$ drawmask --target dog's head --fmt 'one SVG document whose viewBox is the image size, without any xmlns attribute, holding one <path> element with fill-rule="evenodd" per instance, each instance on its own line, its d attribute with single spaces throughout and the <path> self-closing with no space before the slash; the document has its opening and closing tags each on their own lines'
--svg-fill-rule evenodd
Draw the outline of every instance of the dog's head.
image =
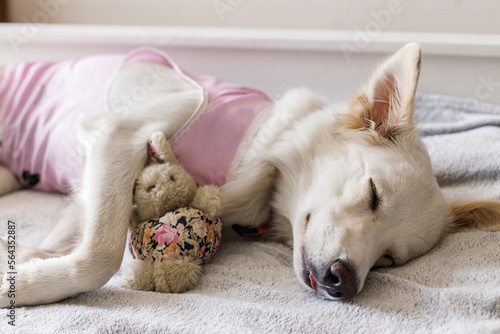
<svg viewBox="0 0 500 334">
<path fill-rule="evenodd" d="M 444 199 L 433 173 L 428 153 L 418 136 L 414 118 L 414 97 L 420 70 L 420 48 L 418 44 L 408 44 L 379 67 L 360 95 L 343 106 L 329 107 L 309 113 L 291 130 L 284 133 L 273 149 L 271 160 L 279 169 L 278 185 L 273 204 L 278 220 L 286 220 L 292 227 L 294 250 L 294 269 L 300 281 L 306 288 L 316 290 L 319 295 L 328 299 L 350 298 L 361 290 L 369 270 L 375 266 L 399 265 L 426 252 L 437 243 L 443 233 L 459 225 L 464 229 L 479 223 L 490 229 L 497 229 L 500 221 L 500 204 L 493 202 L 481 202 L 449 205 Z"/>
</svg>

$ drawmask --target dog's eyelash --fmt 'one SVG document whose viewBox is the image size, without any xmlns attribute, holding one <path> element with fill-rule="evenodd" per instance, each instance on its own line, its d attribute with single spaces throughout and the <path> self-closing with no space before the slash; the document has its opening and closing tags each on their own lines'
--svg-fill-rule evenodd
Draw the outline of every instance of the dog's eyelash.
<svg viewBox="0 0 500 334">
<path fill-rule="evenodd" d="M 371 177 L 369 181 L 370 183 L 371 194 L 370 203 L 370 208 L 372 211 L 376 211 L 379 205 L 380 201 L 379 196 L 378 196 L 376 187 Z"/>
</svg>

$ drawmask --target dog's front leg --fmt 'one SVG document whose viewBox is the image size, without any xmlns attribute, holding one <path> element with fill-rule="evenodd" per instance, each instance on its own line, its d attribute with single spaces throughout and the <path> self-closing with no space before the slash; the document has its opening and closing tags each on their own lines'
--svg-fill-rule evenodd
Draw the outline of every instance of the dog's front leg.
<svg viewBox="0 0 500 334">
<path fill-rule="evenodd" d="M 98 143 L 86 149 L 86 162 L 83 174 L 82 190 L 79 196 L 83 209 L 81 218 L 84 222 L 83 239 L 81 243 L 71 254 L 57 258 L 37 259 L 18 265 L 9 273 L 4 274 L 0 291 L 0 307 L 7 307 L 13 302 L 17 306 L 44 304 L 58 301 L 73 295 L 101 287 L 116 273 L 120 266 L 122 259 L 131 210 L 134 182 L 146 160 L 146 146 L 148 135 L 145 131 L 141 138 L 140 129 L 118 123 Z"/>
</svg>

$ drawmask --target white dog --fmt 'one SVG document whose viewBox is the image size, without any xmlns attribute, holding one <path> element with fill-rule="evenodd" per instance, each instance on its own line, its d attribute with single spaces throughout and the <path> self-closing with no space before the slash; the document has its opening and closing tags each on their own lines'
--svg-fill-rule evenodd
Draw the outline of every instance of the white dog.
<svg viewBox="0 0 500 334">
<path fill-rule="evenodd" d="M 274 103 L 250 136 L 245 136 L 245 151 L 233 157 L 238 163 L 229 169 L 230 179 L 222 187 L 226 200 L 222 220 L 226 226 L 235 223 L 256 227 L 271 218 L 273 230 L 280 236 L 293 242 L 294 270 L 301 284 L 326 299 L 350 298 L 361 290 L 370 267 L 399 265 L 428 251 L 448 231 L 472 229 L 500 230 L 500 204 L 492 201 L 450 204 L 445 202 L 432 171 L 429 156 L 418 136 L 413 118 L 415 93 L 420 69 L 420 46 L 410 43 L 382 64 L 359 95 L 343 105 L 328 106 L 323 99 L 306 90 L 292 90 Z M 116 273 L 121 264 L 133 199 L 134 182 L 145 165 L 147 140 L 152 133 L 159 130 L 171 137 L 181 132 L 194 113 L 207 108 L 206 100 L 196 84 L 183 77 L 176 66 L 154 73 L 149 70 L 154 64 L 139 60 L 121 68 L 107 85 L 108 112 L 94 114 L 80 119 L 78 129 L 81 160 L 81 182 L 63 186 L 75 188 L 75 204 L 61 220 L 56 229 L 41 245 L 43 249 L 18 249 L 18 264 L 16 282 L 16 306 L 51 303 L 79 293 L 101 287 Z M 21 187 L 19 179 L 5 167 L 0 170 L 0 190 L 3 194 Z M 98 108 L 97 97 L 80 88 L 81 94 L 68 94 L 74 104 L 86 104 Z M 75 245 L 58 243 L 61 233 L 77 235 L 78 222 L 82 223 L 81 236 Z M 8 307 L 9 275 L 4 274 L 0 295 L 0 307 Z M 136 87 L 147 87 L 147 98 L 125 99 L 130 92 L 141 93 Z M 32 173 L 24 173 L 23 187 L 41 181 Z"/>
</svg>

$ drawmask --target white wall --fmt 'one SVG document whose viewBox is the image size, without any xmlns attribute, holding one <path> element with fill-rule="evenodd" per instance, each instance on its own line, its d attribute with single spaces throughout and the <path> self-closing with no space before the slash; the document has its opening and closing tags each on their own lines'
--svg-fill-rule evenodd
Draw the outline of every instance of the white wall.
<svg viewBox="0 0 500 334">
<path fill-rule="evenodd" d="M 9 0 L 9 13 L 11 21 L 16 22 L 48 20 L 54 23 L 171 25 L 190 26 L 273 28 L 356 30 L 368 30 L 375 19 L 381 22 L 385 31 L 408 31 L 500 34 L 500 1 L 495 0 L 318 0 Z"/>
<path fill-rule="evenodd" d="M 382 32 L 363 45 L 356 44 L 353 33 L 338 31 L 314 30 L 261 30 L 243 29 L 117 26 L 29 24 L 0 24 L 0 58 L 2 62 L 11 63 L 21 60 L 47 59 L 62 59 L 97 53 L 127 52 L 138 46 L 147 45 L 165 50 L 185 69 L 195 74 L 211 74 L 228 81 L 259 88 L 272 96 L 284 92 L 287 88 L 304 86 L 324 94 L 333 102 L 352 97 L 365 82 L 376 65 L 385 57 L 409 41 L 419 41 L 422 45 L 423 53 L 421 77 L 419 88 L 420 92 L 463 96 L 500 104 L 500 35 L 483 35 Z M 346 52 L 346 46 L 355 48 L 352 53 Z"/>
<path fill-rule="evenodd" d="M 334 101 L 351 97 L 367 79 L 371 71 L 380 60 L 407 42 L 418 41 L 423 45 L 422 73 L 419 92 L 458 95 L 500 104 L 500 0 L 494 0 L 216 0 L 9 0 L 10 20 L 23 23 L 0 25 L 0 60 L 7 63 L 27 59 L 50 58 L 65 58 L 100 52 L 126 52 L 137 46 L 150 45 L 165 49 L 183 66 L 194 73 L 209 73 L 226 80 L 258 87 L 272 95 L 294 86 L 307 86 L 324 94 Z M 80 23 L 86 25 L 53 25 L 48 23 Z"/>
</svg>

